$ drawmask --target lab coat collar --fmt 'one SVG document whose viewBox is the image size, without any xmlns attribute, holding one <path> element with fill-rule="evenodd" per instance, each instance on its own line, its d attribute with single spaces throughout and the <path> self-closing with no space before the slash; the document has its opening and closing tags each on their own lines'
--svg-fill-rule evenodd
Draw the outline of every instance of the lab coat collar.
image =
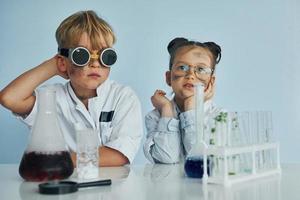
<svg viewBox="0 0 300 200">
<path fill-rule="evenodd" d="M 83 104 L 76 95 L 71 85 L 70 81 L 66 83 L 67 89 L 68 92 L 71 98 L 76 105 L 78 105 Z"/>
<path fill-rule="evenodd" d="M 103 96 L 103 94 L 106 94 L 108 92 L 110 83 L 111 81 L 107 78 L 96 90 L 97 96 L 94 98 L 99 98 Z"/>
<path fill-rule="evenodd" d="M 88 106 L 89 110 L 86 109 L 84 105 L 76 95 L 72 87 L 70 82 L 67 83 L 67 90 L 71 98 L 75 104 L 76 110 L 80 111 L 86 118 L 89 121 L 93 128 L 99 128 L 99 118 L 106 98 L 109 91 L 111 81 L 107 79 L 107 80 L 102 83 L 96 90 L 97 96 L 89 99 L 88 102 Z"/>
<path fill-rule="evenodd" d="M 110 81 L 108 79 L 104 81 L 96 90 L 97 96 L 90 99 L 98 98 L 102 98 L 100 97 L 103 96 L 103 92 L 104 94 L 108 92 L 108 86 Z M 84 104 L 80 101 L 80 100 L 76 95 L 71 85 L 70 81 L 66 83 L 68 93 L 69 93 L 73 101 L 78 105 Z"/>
</svg>

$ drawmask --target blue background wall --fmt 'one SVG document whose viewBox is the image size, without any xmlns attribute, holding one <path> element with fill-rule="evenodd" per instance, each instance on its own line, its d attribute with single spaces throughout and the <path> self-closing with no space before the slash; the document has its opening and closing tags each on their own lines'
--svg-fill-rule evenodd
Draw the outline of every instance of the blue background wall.
<svg viewBox="0 0 300 200">
<path fill-rule="evenodd" d="M 300 90 L 297 83 L 300 79 L 300 59 L 298 55 L 300 47 L 300 25 L 297 21 L 300 17 L 300 2 L 296 0 L 280 0 L 218 1 L 190 0 L 186 1 L 166 0 L 141 1 L 136 0 L 84 1 L 45 1 L 29 0 L 25 1 L 5 0 L 0 2 L 0 61 L 0 89 L 4 88 L 8 83 L 22 73 L 54 55 L 57 48 L 54 35 L 56 28 L 62 20 L 76 11 L 92 9 L 111 24 L 117 35 L 116 47 L 119 57 L 117 64 L 112 69 L 111 78 L 123 84 L 129 85 L 136 91 L 142 102 L 143 116 L 152 109 L 150 97 L 154 91 L 158 88 L 170 91 L 164 81 L 164 73 L 168 67 L 168 54 L 166 48 L 169 41 L 177 36 L 181 36 L 202 41 L 214 41 L 222 46 L 222 59 L 217 68 L 217 89 L 215 99 L 217 104 L 230 110 L 273 110 L 274 128 L 281 143 L 281 156 L 282 162 L 300 162 L 300 157 L 295 153 L 300 151 L 300 133 L 299 129 L 300 115 Z M 29 132 L 24 124 L 15 119 L 11 112 L 0 106 L 0 163 L 18 163 L 25 149 Z M 142 163 L 146 162 L 141 150 L 136 158 L 135 163 Z M 50 79 L 49 83 L 56 82 L 65 82 L 60 77 Z"/>
</svg>

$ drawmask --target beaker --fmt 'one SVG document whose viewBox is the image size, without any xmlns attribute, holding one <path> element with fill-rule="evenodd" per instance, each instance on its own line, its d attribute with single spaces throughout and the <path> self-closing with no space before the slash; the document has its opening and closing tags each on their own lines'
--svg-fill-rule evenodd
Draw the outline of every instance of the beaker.
<svg viewBox="0 0 300 200">
<path fill-rule="evenodd" d="M 98 178 L 99 174 L 99 146 L 97 134 L 97 131 L 92 128 L 87 128 L 78 123 L 75 124 L 76 135 L 77 157 L 77 161 L 76 166 L 77 176 L 79 180 L 91 179 L 95 179 Z"/>
<path fill-rule="evenodd" d="M 185 172 L 188 177 L 195 178 L 202 178 L 204 173 L 204 162 L 203 156 L 199 155 L 200 156 L 188 156 L 185 161 L 184 168 Z M 207 174 L 210 175 L 210 167 L 207 167 Z M 210 166 L 210 159 L 207 159 L 207 166 Z"/>
<path fill-rule="evenodd" d="M 70 176 L 73 172 L 73 164 L 63 136 L 57 120 L 56 101 L 56 94 L 54 89 L 43 88 L 37 92 L 37 114 L 32 128 L 28 145 L 23 155 L 19 168 L 19 173 L 24 180 L 31 181 L 43 181 L 59 179 L 64 179 Z"/>
</svg>

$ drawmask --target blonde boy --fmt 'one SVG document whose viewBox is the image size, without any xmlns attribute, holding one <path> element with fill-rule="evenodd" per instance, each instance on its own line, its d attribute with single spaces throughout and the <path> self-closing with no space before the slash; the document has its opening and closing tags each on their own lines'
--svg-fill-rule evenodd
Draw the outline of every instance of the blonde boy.
<svg viewBox="0 0 300 200">
<path fill-rule="evenodd" d="M 143 132 L 141 110 L 140 103 L 135 93 L 128 87 L 121 86 L 115 82 L 108 79 L 111 67 L 116 60 L 116 52 L 111 48 L 115 41 L 115 36 L 109 24 L 102 19 L 93 11 L 80 11 L 66 18 L 60 25 L 56 31 L 56 38 L 58 45 L 58 54 L 34 68 L 24 73 L 14 80 L 0 92 L 0 103 L 14 113 L 31 128 L 37 113 L 37 102 L 36 95 L 39 91 L 38 87 L 47 80 L 58 75 L 68 80 L 67 84 L 55 84 L 47 87 L 55 88 L 56 92 L 56 100 L 59 122 L 67 143 L 72 152 L 72 159 L 75 165 L 76 157 L 76 142 L 74 124 L 79 123 L 83 124 L 87 127 L 98 131 L 100 145 L 99 149 L 100 157 L 99 166 L 120 166 L 132 162 L 138 150 Z"/>
</svg>

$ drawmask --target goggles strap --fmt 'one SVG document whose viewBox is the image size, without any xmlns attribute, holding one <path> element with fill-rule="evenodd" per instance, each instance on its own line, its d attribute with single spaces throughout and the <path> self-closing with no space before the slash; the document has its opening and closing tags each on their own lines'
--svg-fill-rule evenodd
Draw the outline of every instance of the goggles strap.
<svg viewBox="0 0 300 200">
<path fill-rule="evenodd" d="M 63 48 L 58 48 L 58 51 L 60 55 L 67 57 L 69 57 L 69 49 Z"/>
</svg>

